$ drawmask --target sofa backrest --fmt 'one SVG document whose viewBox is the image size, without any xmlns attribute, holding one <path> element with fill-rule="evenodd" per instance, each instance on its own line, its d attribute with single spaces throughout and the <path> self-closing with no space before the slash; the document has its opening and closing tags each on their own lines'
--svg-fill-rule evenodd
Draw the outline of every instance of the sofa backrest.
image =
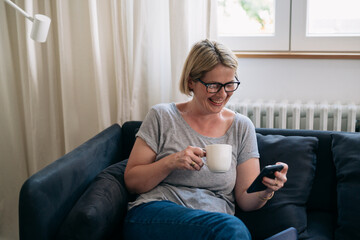
<svg viewBox="0 0 360 240">
<path fill-rule="evenodd" d="M 129 122 L 125 122 L 122 127 L 122 137 L 121 135 L 123 147 L 122 152 L 121 159 L 119 160 L 127 159 L 129 156 L 135 141 L 135 135 L 140 127 L 142 122 L 143 121 L 127 121 Z"/>
<path fill-rule="evenodd" d="M 336 185 L 335 168 L 332 159 L 331 145 L 332 141 L 331 134 L 334 132 L 328 131 L 304 130 L 280 129 L 270 129 L 258 128 L 255 132 L 265 135 L 301 136 L 312 136 L 319 139 L 317 154 L 317 161 L 314 181 L 307 206 L 308 211 L 316 210 L 323 211 L 333 211 L 336 207 Z M 131 121 L 125 123 L 122 128 L 123 132 L 122 137 L 122 142 L 125 143 L 125 150 L 121 158 L 124 159 L 128 158 L 135 140 L 135 135 L 141 125 L 141 121 Z"/>
</svg>

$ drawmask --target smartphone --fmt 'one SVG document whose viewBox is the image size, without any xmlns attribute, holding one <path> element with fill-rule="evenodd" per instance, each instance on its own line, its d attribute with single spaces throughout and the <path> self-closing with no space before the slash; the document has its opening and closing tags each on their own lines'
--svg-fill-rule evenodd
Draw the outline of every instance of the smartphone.
<svg viewBox="0 0 360 240">
<path fill-rule="evenodd" d="M 284 166 L 282 164 L 278 164 L 276 165 L 269 165 L 264 167 L 260 173 L 247 190 L 247 193 L 249 193 L 261 191 L 265 190 L 267 188 L 262 182 L 263 177 L 266 177 L 274 179 L 275 177 L 274 173 L 277 171 L 281 171 L 282 170 Z"/>
</svg>

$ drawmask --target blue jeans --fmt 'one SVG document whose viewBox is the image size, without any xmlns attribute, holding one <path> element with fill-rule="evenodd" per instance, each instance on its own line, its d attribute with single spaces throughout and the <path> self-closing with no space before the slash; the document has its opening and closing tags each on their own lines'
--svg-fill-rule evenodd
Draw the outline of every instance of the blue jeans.
<svg viewBox="0 0 360 240">
<path fill-rule="evenodd" d="M 126 216 L 123 231 L 124 235 L 124 239 L 153 239 L 159 240 L 184 239 L 188 240 L 193 239 L 227 239 L 237 239 L 246 240 L 251 239 L 251 235 L 242 221 L 236 217 L 228 214 L 222 213 L 209 212 L 201 210 L 192 209 L 181 206 L 169 201 L 154 201 L 137 206 L 131 209 Z"/>
</svg>

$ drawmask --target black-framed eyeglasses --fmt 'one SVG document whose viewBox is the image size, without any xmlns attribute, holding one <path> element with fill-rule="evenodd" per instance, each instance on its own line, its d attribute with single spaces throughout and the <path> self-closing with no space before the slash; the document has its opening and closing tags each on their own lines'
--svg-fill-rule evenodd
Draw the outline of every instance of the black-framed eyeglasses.
<svg viewBox="0 0 360 240">
<path fill-rule="evenodd" d="M 240 83 L 240 82 L 235 75 L 235 77 L 236 81 L 234 81 L 223 84 L 217 82 L 213 83 L 207 83 L 203 82 L 200 78 L 196 79 L 198 81 L 203 84 L 206 88 L 208 93 L 217 93 L 222 89 L 220 88 L 224 87 L 225 92 L 234 92 L 239 87 Z"/>
</svg>

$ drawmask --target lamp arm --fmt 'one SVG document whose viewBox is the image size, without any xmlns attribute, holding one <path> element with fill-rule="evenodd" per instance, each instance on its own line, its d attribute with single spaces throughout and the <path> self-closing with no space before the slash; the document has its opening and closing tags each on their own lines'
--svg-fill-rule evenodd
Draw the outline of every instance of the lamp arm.
<svg viewBox="0 0 360 240">
<path fill-rule="evenodd" d="M 34 20 L 34 18 L 32 17 L 26 12 L 14 3 L 12 1 L 8 0 L 3 0 L 18 11 L 28 19 L 33 22 Z"/>
</svg>

